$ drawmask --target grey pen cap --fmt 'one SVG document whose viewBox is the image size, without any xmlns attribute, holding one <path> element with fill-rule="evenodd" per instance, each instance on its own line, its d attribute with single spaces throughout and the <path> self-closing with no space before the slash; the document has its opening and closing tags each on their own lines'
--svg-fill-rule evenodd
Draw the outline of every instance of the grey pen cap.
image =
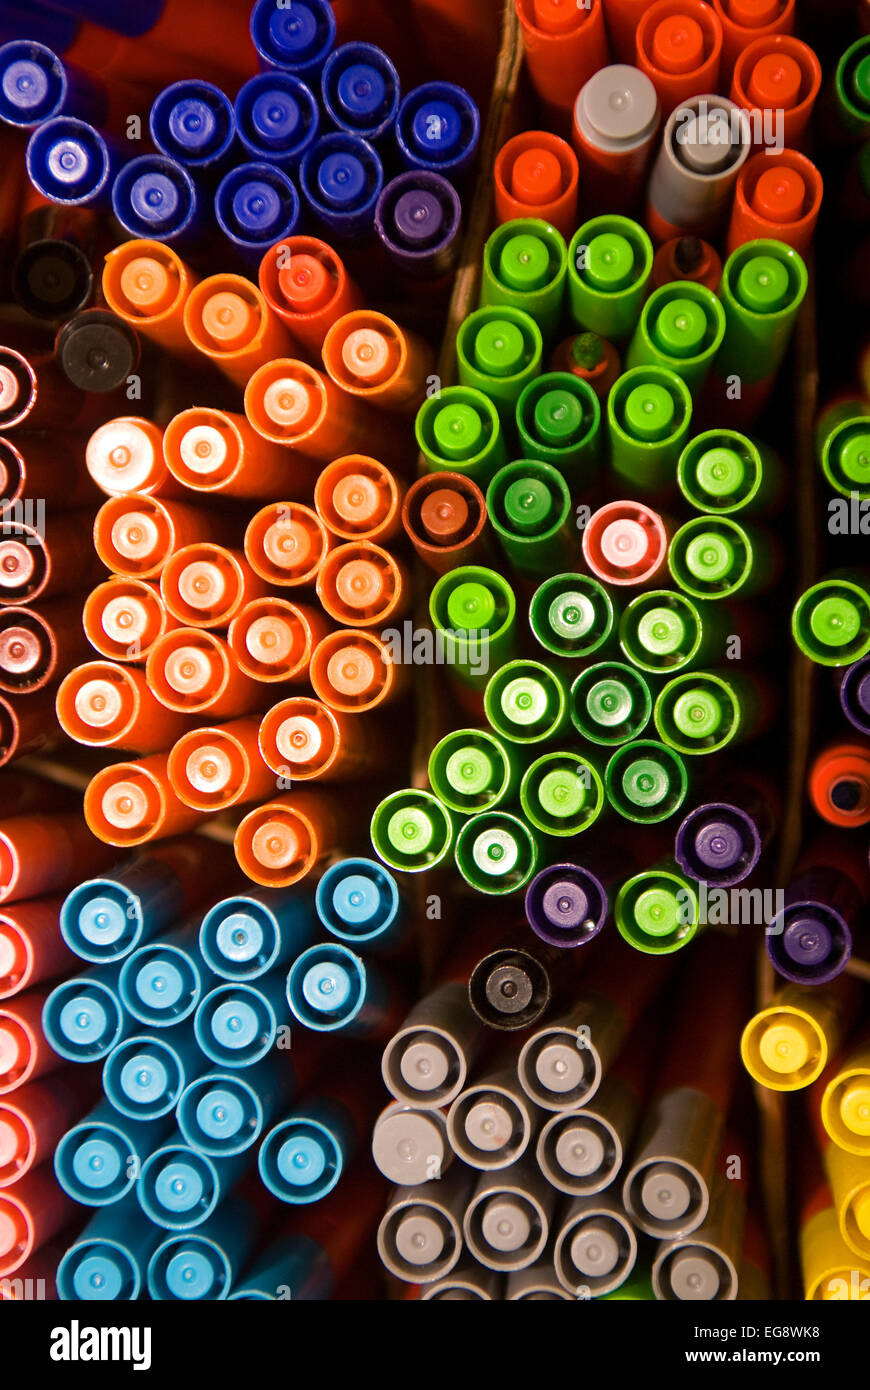
<svg viewBox="0 0 870 1390">
<path fill-rule="evenodd" d="M 623 1199 L 626 1210 L 640 1230 L 662 1239 L 673 1239 L 695 1230 L 705 1218 L 709 1207 L 709 1189 L 722 1131 L 722 1118 L 713 1102 L 702 1092 L 689 1088 L 673 1088 L 649 1101 L 623 1187 Z"/>
<path fill-rule="evenodd" d="M 426 1286 L 421 1295 L 421 1301 L 502 1301 L 503 1276 L 497 1271 L 486 1269 L 466 1254 L 446 1277 Z"/>
<path fill-rule="evenodd" d="M 617 1176 L 622 1166 L 636 1124 L 638 1105 L 636 1093 L 618 1077 L 606 1077 L 593 1099 L 579 1110 L 553 1114 L 539 1133 L 535 1155 L 542 1172 L 557 1189 L 570 1195 L 591 1194 L 605 1189 Z"/>
<path fill-rule="evenodd" d="M 427 1283 L 446 1276 L 458 1262 L 462 1251 L 462 1219 L 475 1176 L 467 1169 L 455 1164 L 445 1178 L 417 1187 L 401 1187 L 393 1190 L 377 1233 L 377 1250 L 386 1268 L 399 1279 L 415 1283 Z"/>
<path fill-rule="evenodd" d="M 652 1284 L 657 1299 L 664 1300 L 695 1301 L 734 1301 L 738 1296 L 740 1260 L 746 1216 L 746 1183 L 742 1180 L 730 1179 L 718 1172 L 711 1183 L 710 1204 L 706 1219 L 690 1235 L 659 1245 L 652 1267 Z"/>
<path fill-rule="evenodd" d="M 463 1233 L 468 1250 L 480 1263 L 490 1268 L 510 1271 L 524 1268 L 537 1260 L 546 1246 L 556 1193 L 543 1177 L 530 1158 L 526 1157 L 505 1169 L 482 1173 L 467 1207 L 463 1222 Z"/>
<path fill-rule="evenodd" d="M 520 1085 L 514 1069 L 501 1068 L 467 1085 L 451 1106 L 447 1118 L 447 1131 L 450 1144 L 457 1156 L 473 1167 L 486 1170 L 505 1168 L 521 1157 L 527 1148 L 540 1120 L 540 1110 L 529 1099 Z"/>
<path fill-rule="evenodd" d="M 395 1100 L 385 1108 L 376 1121 L 372 1139 L 372 1157 L 379 1171 L 397 1185 L 416 1186 L 444 1175 L 453 1159 L 453 1153 L 447 1138 L 446 1117 L 440 1110 L 416 1108 Z"/>
<path fill-rule="evenodd" d="M 626 153 L 639 148 L 652 141 L 659 126 L 660 110 L 656 90 L 650 78 L 638 68 L 623 64 L 614 64 L 599 70 L 581 88 L 575 103 L 574 114 L 575 123 L 583 139 L 595 148 L 614 153 Z"/>
<path fill-rule="evenodd" d="M 554 1267 L 561 1285 L 577 1298 L 599 1297 L 619 1287 L 631 1273 L 637 1257 L 637 1239 L 633 1226 L 612 1191 L 593 1195 L 573 1198 L 562 1209 L 554 1246 Z"/>
<path fill-rule="evenodd" d="M 571 1296 L 561 1285 L 555 1273 L 552 1258 L 545 1254 L 533 1264 L 521 1270 L 512 1272 L 507 1278 L 505 1292 L 505 1301 L 571 1301 Z"/>
<path fill-rule="evenodd" d="M 468 1004 L 466 986 L 456 982 L 448 982 L 438 987 L 417 1003 L 401 1027 L 386 1045 L 382 1059 L 382 1073 L 385 1084 L 396 1099 L 422 1107 L 440 1107 L 449 1104 L 461 1090 L 474 1057 L 481 1043 L 483 1028 Z"/>
<path fill-rule="evenodd" d="M 714 230 L 724 211 L 740 170 L 748 158 L 752 143 L 751 128 L 746 113 L 727 98 L 712 94 L 693 97 L 674 110 L 665 125 L 661 147 L 652 168 L 648 190 L 648 201 L 659 217 L 688 233 L 702 234 Z"/>
<path fill-rule="evenodd" d="M 621 1011 L 609 1000 L 595 993 L 579 1000 L 567 1014 L 539 1029 L 526 1041 L 520 1053 L 517 1070 L 521 1085 L 528 1096 L 544 1109 L 555 1111 L 575 1109 L 589 1102 L 597 1091 L 605 1070 L 621 1048 L 626 1034 L 626 1023 Z"/>
</svg>

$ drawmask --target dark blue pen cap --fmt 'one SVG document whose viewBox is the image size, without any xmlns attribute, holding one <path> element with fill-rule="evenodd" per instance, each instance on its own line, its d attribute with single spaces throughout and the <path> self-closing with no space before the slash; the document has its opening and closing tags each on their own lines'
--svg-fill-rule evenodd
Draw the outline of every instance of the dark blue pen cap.
<svg viewBox="0 0 870 1390">
<path fill-rule="evenodd" d="M 379 157 L 373 147 L 361 137 L 342 133 L 334 133 L 323 137 L 307 152 L 300 169 L 300 184 L 304 198 L 317 217 L 336 235 L 347 238 L 366 234 L 372 226 L 375 208 L 383 186 L 383 168 Z"/>
<path fill-rule="evenodd" d="M 168 86 L 155 99 L 150 110 L 149 125 L 152 141 L 161 153 L 183 165 L 196 168 L 214 164 L 226 155 L 232 143 L 235 130 L 235 119 L 232 103 L 223 91 L 211 83 L 195 79 L 187 79 Z"/>
<path fill-rule="evenodd" d="M 480 116 L 478 108 L 467 92 L 456 84 L 441 82 L 431 82 L 416 88 L 405 97 L 399 109 L 396 134 L 397 143 L 404 162 L 409 167 L 429 170 L 453 177 L 466 171 L 474 159 L 480 135 Z"/>
<path fill-rule="evenodd" d="M 106 193 L 112 172 L 109 148 L 97 130 L 87 123 L 65 116 L 59 116 L 46 121 L 34 131 L 28 142 L 26 153 L 27 173 L 35 189 L 50 201 L 67 205 L 78 205 L 94 202 Z"/>
<path fill-rule="evenodd" d="M 304 77 L 318 74 L 335 43 L 336 23 L 331 4 L 324 0 L 257 0 L 251 12 L 250 29 L 252 40 L 263 66 L 285 69 Z"/>
<path fill-rule="evenodd" d="M 62 111 L 67 94 L 67 79 L 63 64 L 52 50 L 41 44 L 26 39 L 3 44 L 0 48 L 0 119 L 9 124 L 23 128 L 32 128 Z"/>
<path fill-rule="evenodd" d="M 400 102 L 400 84 L 397 71 L 388 55 L 374 45 L 362 42 L 346 43 L 334 50 L 326 61 L 321 78 L 321 87 L 324 110 L 338 129 L 359 134 L 372 141 L 381 138 L 395 122 Z"/>
<path fill-rule="evenodd" d="M 298 226 L 300 205 L 297 192 L 289 177 L 281 170 L 265 163 L 248 163 L 233 168 L 222 180 L 215 195 L 215 213 L 218 224 L 225 235 L 243 254 L 248 253 L 258 261 L 269 246 L 292 235 Z"/>
<path fill-rule="evenodd" d="M 191 228 L 196 218 L 197 200 L 195 185 L 189 173 L 176 162 L 162 155 L 145 155 L 133 159 L 120 170 L 112 189 L 112 206 L 115 216 L 127 232 L 135 237 L 169 241 L 178 238 Z"/>
<path fill-rule="evenodd" d="M 235 112 L 240 142 L 255 157 L 289 168 L 297 164 L 317 137 L 320 121 L 320 112 L 315 95 L 307 84 L 292 74 L 279 71 L 259 73 L 242 85 L 235 99 Z"/>
</svg>

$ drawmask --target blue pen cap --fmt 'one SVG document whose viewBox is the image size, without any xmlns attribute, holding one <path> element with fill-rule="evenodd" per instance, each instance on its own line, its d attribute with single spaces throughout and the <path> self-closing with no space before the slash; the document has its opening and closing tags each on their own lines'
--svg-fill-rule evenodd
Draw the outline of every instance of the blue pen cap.
<svg viewBox="0 0 870 1390">
<path fill-rule="evenodd" d="M 89 971 L 62 982 L 51 991 L 43 1006 L 42 1025 L 46 1039 L 57 1054 L 72 1062 L 89 1062 L 103 1059 L 129 1030 L 132 1023 L 123 1011 L 117 990 L 118 968 Z"/>
<path fill-rule="evenodd" d="M 333 235 L 346 239 L 365 236 L 371 231 L 375 208 L 383 186 L 384 175 L 380 158 L 373 147 L 361 137 L 344 133 L 333 133 L 321 137 L 305 156 L 300 167 L 300 185 L 303 197 L 312 211 Z"/>
<path fill-rule="evenodd" d="M 138 1120 L 156 1119 L 173 1112 L 185 1087 L 207 1065 L 188 1024 L 161 1037 L 139 1035 L 127 1038 L 116 1047 L 105 1061 L 102 1076 L 105 1095 L 117 1112 L 131 1119 Z"/>
<path fill-rule="evenodd" d="M 173 1027 L 192 1015 L 204 991 L 214 984 L 212 972 L 204 966 L 200 955 L 195 924 L 191 923 L 157 941 L 140 946 L 125 959 L 119 975 L 119 991 L 124 1006 L 133 1018 L 151 1028 Z"/>
<path fill-rule="evenodd" d="M 367 858 L 342 859 L 331 866 L 318 883 L 315 896 L 317 914 L 324 927 L 339 940 L 359 946 L 370 945 L 381 947 L 392 945 L 403 935 L 398 886 L 392 873 L 379 863 Z"/>
<path fill-rule="evenodd" d="M 196 169 L 206 168 L 219 162 L 229 153 L 235 132 L 235 119 L 233 106 L 226 94 L 216 85 L 200 79 L 186 79 L 167 86 L 153 101 L 149 118 L 149 127 L 153 143 L 162 154 L 184 166 Z"/>
<path fill-rule="evenodd" d="M 58 116 L 40 125 L 30 136 L 25 155 L 27 174 L 35 189 L 47 200 L 65 205 L 82 205 L 107 200 L 116 161 L 114 152 L 96 129 L 87 123 L 70 117 Z"/>
<path fill-rule="evenodd" d="M 316 1097 L 296 1108 L 291 1116 L 274 1127 L 261 1144 L 258 1157 L 259 1172 L 265 1186 L 282 1201 L 294 1205 L 310 1204 L 326 1196 L 336 1185 L 357 1143 L 356 1127 L 345 1107 L 332 1099 Z"/>
<path fill-rule="evenodd" d="M 264 1125 L 264 1108 L 258 1092 L 255 1066 L 238 1075 L 228 1072 L 212 1071 L 190 1083 L 180 1098 L 177 1109 L 178 1126 L 187 1143 L 196 1150 L 218 1157 L 245 1152 L 258 1140 Z"/>
<path fill-rule="evenodd" d="M 320 124 L 320 112 L 316 97 L 310 87 L 299 78 L 287 72 L 271 71 L 258 74 L 243 84 L 236 96 L 234 105 L 239 141 L 253 157 L 287 169 L 295 168 L 317 137 Z"/>
<path fill-rule="evenodd" d="M 146 1276 L 149 1296 L 154 1300 L 209 1301 L 224 1299 L 247 1259 L 256 1237 L 259 1223 L 248 1203 L 232 1195 L 223 1201 L 214 1213 L 193 1232 L 171 1236 L 163 1240 L 150 1259 Z"/>
<path fill-rule="evenodd" d="M 68 1195 L 78 1202 L 93 1206 L 109 1205 L 119 1201 L 136 1187 L 146 1158 L 167 1132 L 167 1122 L 162 1120 L 144 1123 L 124 1121 L 104 1098 L 80 1123 L 68 1130 L 57 1145 L 54 1156 L 54 1170 L 59 1184 Z"/>
<path fill-rule="evenodd" d="M 336 23 L 331 4 L 324 0 L 294 0 L 289 4 L 280 5 L 274 0 L 256 0 L 251 12 L 250 29 L 252 40 L 263 67 L 284 69 L 308 80 L 316 78 L 335 42 Z"/>
<path fill-rule="evenodd" d="M 98 1210 L 72 1245 L 67 1249 L 58 1266 L 56 1280 L 58 1296 L 63 1301 L 131 1301 L 137 1299 L 143 1286 L 146 1266 L 162 1234 L 143 1214 L 134 1196 L 128 1195 L 119 1202 Z"/>
<path fill-rule="evenodd" d="M 265 163 L 239 164 L 224 176 L 215 193 L 215 218 L 222 232 L 244 258 L 258 264 L 267 248 L 294 234 L 299 224 L 300 208 L 299 196 L 290 178 L 280 169 Z"/>
<path fill-rule="evenodd" d="M 65 13 L 73 15 L 78 19 L 90 21 L 114 32 L 132 37 L 141 37 L 154 27 L 162 15 L 167 0 L 135 0 L 135 4 L 119 4 L 117 0 L 53 0 L 53 4 Z"/>
<path fill-rule="evenodd" d="M 245 1271 L 229 1296 L 231 1301 L 324 1301 L 330 1299 L 334 1290 L 334 1281 L 329 1258 L 325 1250 L 311 1238 L 300 1233 L 294 1233 L 283 1237 L 265 1251 L 251 1269 Z"/>
<path fill-rule="evenodd" d="M 60 928 L 62 936 L 71 950 L 84 959 L 99 963 L 121 960 L 136 947 L 173 923 L 183 900 L 178 876 L 170 864 L 159 859 L 144 857 L 127 860 L 110 874 L 83 881 L 67 895 L 60 909 Z"/>
<path fill-rule="evenodd" d="M 281 971 L 261 977 L 255 984 L 232 983 L 218 986 L 201 1001 L 194 1016 L 195 1035 L 202 1051 L 215 1065 L 236 1068 L 246 1067 L 264 1058 L 275 1044 L 279 1026 L 288 1022 L 283 976 Z"/>
<path fill-rule="evenodd" d="M 403 161 L 408 168 L 429 170 L 452 178 L 464 173 L 473 162 L 480 136 L 480 115 L 477 105 L 465 90 L 456 84 L 444 82 L 430 82 L 415 88 L 402 100 L 397 119 L 396 140 Z"/>
<path fill-rule="evenodd" d="M 202 921 L 199 942 L 203 957 L 210 968 L 218 975 L 229 980 L 252 980 L 264 974 L 274 966 L 290 960 L 310 943 L 314 935 L 316 922 L 309 892 L 301 892 L 297 889 L 275 890 L 253 888 L 250 892 L 223 899 L 208 911 Z"/>
<path fill-rule="evenodd" d="M 287 976 L 287 998 L 294 1016 L 304 1025 L 317 1031 L 336 1031 L 347 1029 L 357 1033 L 369 1031 L 371 1024 L 363 1013 L 377 1012 L 379 988 L 377 978 L 361 959 L 342 944 L 335 942 L 312 946 L 298 957 Z"/>
<path fill-rule="evenodd" d="M 77 69 L 67 69 L 55 52 L 43 44 L 28 39 L 4 43 L 0 49 L 0 120 L 18 128 L 32 129 L 62 112 L 86 121 L 100 123 L 105 119 L 106 103 L 102 89 Z"/>
<path fill-rule="evenodd" d="M 350 42 L 337 47 L 326 61 L 321 77 L 323 108 L 337 129 L 358 134 L 373 142 L 383 138 L 395 124 L 400 102 L 400 84 L 398 72 L 388 55 L 376 46 L 363 42 Z"/>
<path fill-rule="evenodd" d="M 177 162 L 162 155 L 142 155 L 128 162 L 115 177 L 112 189 L 112 207 L 116 218 L 132 237 L 153 239 L 168 242 L 174 241 L 193 231 L 197 222 L 198 202 L 196 187 L 190 173 Z"/>
<path fill-rule="evenodd" d="M 136 1189 L 139 1202 L 146 1215 L 158 1225 L 171 1230 L 191 1230 L 205 1222 L 248 1166 L 247 1154 L 242 1154 L 217 1160 L 176 1141 L 152 1152 L 142 1167 L 141 1177 Z"/>
</svg>

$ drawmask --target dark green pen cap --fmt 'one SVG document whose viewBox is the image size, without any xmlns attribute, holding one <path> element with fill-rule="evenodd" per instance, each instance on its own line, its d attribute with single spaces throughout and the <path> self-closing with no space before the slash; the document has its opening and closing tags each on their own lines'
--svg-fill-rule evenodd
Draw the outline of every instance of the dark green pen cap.
<svg viewBox="0 0 870 1390">
<path fill-rule="evenodd" d="M 514 654 L 516 634 L 516 602 L 513 590 L 507 580 L 491 569 L 475 566 L 463 566 L 449 571 L 437 581 L 430 595 L 429 605 L 431 620 L 443 643 L 445 658 L 457 679 L 478 689 L 482 689 L 493 671 Z"/>
<path fill-rule="evenodd" d="M 661 822 L 674 815 L 683 803 L 688 789 L 688 773 L 683 759 L 675 750 L 656 740 L 640 739 L 624 744 L 613 753 L 605 771 L 605 785 L 608 797 L 615 810 L 628 820 L 645 824 Z"/>
<path fill-rule="evenodd" d="M 835 103 L 840 124 L 846 132 L 855 137 L 865 139 L 870 138 L 870 36 L 865 36 L 854 43 L 843 53 L 837 66 L 835 80 Z"/>
<path fill-rule="evenodd" d="M 604 661 L 588 667 L 577 676 L 571 687 L 569 705 L 571 720 L 578 732 L 589 741 L 605 746 L 616 746 L 638 737 L 647 726 L 652 712 L 652 696 L 646 679 L 636 667 L 614 661 Z"/>
<path fill-rule="evenodd" d="M 583 223 L 573 237 L 568 248 L 568 299 L 572 319 L 578 328 L 589 330 L 609 340 L 624 341 L 634 330 L 641 307 L 649 291 L 654 257 L 653 246 L 647 233 L 637 222 L 623 216 L 603 215 Z"/>
<path fill-rule="evenodd" d="M 527 885 L 537 870 L 540 850 L 537 837 L 528 825 L 519 817 L 497 810 L 479 814 L 467 821 L 461 829 L 456 841 L 455 860 L 462 877 L 478 892 L 493 895 L 503 895 L 519 891 Z"/>
<path fill-rule="evenodd" d="M 565 566 L 578 550 L 577 534 L 572 525 L 571 496 L 563 476 L 552 465 L 533 460 L 520 460 L 505 465 L 490 482 L 486 497 L 489 520 L 510 563 L 519 573 L 532 576 L 550 573 Z"/>
<path fill-rule="evenodd" d="M 601 407 L 595 392 L 587 381 L 569 372 L 549 372 L 539 377 L 526 387 L 517 402 L 516 423 L 522 452 L 526 457 L 540 460 L 558 468 L 575 487 L 588 484 L 595 474 L 602 449 Z"/>
<path fill-rule="evenodd" d="M 725 330 L 725 313 L 717 296 L 705 286 L 691 281 L 675 281 L 659 287 L 646 301 L 626 355 L 626 368 L 655 364 L 668 368 L 680 376 L 693 394 L 702 388 L 723 339 Z"/>
<path fill-rule="evenodd" d="M 728 258 L 724 266 L 719 292 L 726 318 L 726 332 L 715 363 L 716 374 L 722 378 L 734 377 L 749 385 L 775 376 L 784 356 L 797 316 L 808 286 L 808 275 L 805 263 L 797 251 L 784 243 L 773 240 L 755 240 L 738 247 Z"/>
<path fill-rule="evenodd" d="M 529 611 L 531 629 L 538 642 L 548 651 L 563 658 L 585 658 L 598 651 L 613 635 L 616 619 L 613 602 L 605 586 L 593 577 L 577 573 L 555 574 L 542 583 L 532 596 Z"/>
</svg>

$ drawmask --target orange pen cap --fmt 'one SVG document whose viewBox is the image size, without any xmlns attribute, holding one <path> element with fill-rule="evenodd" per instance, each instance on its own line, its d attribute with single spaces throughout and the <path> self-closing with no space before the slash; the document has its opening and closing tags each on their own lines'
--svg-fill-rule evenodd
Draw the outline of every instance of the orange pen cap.
<svg viewBox="0 0 870 1390">
<path fill-rule="evenodd" d="M 123 496 L 131 493 L 152 494 L 171 492 L 182 495 L 164 461 L 162 429 L 151 421 L 136 417 L 121 417 L 102 424 L 90 437 L 86 446 L 85 461 L 89 475 L 104 494 L 110 497 Z"/>
<path fill-rule="evenodd" d="M 259 734 L 261 753 L 273 772 L 292 780 L 350 780 L 374 769 L 383 750 L 382 740 L 373 735 L 371 720 L 358 720 L 330 708 L 320 700 L 296 695 L 276 705 L 263 717 Z"/>
<path fill-rule="evenodd" d="M 818 755 L 810 768 L 808 784 L 809 796 L 815 810 L 825 821 L 842 828 L 862 826 L 870 822 L 870 747 L 858 744 L 842 743 L 828 748 Z"/>
<path fill-rule="evenodd" d="M 346 818 L 345 809 L 337 798 L 319 789 L 289 793 L 249 812 L 238 825 L 234 838 L 234 849 L 239 866 L 250 879 L 264 886 L 285 887 L 300 881 L 328 854 L 342 845 Z"/>
<path fill-rule="evenodd" d="M 349 453 L 363 452 L 375 435 L 387 442 L 389 438 L 377 416 L 360 399 L 352 399 L 325 374 L 298 360 L 285 358 L 269 362 L 254 373 L 245 390 L 245 414 L 255 430 L 267 439 L 292 446 L 314 459 L 326 462 Z"/>
<path fill-rule="evenodd" d="M 80 1117 L 82 1100 L 75 1090 L 56 1078 L 51 1080 L 33 1082 L 0 1100 L 0 1190 L 14 1185 L 27 1173 L 52 1156 L 53 1149 L 68 1127 Z"/>
<path fill-rule="evenodd" d="M 100 572 L 100 565 L 91 541 L 92 512 L 86 511 L 58 514 L 48 511 L 43 522 L 36 526 L 7 519 L 3 521 L 0 537 L 0 604 L 21 604 L 79 589 L 95 581 Z"/>
<path fill-rule="evenodd" d="M 14 694 L 30 694 L 56 681 L 74 665 L 90 654 L 86 639 L 79 622 L 79 600 L 62 599 L 41 604 L 39 608 L 11 607 L 0 609 L 0 690 Z"/>
<path fill-rule="evenodd" d="M 153 694 L 144 671 L 139 667 L 104 661 L 92 661 L 77 667 L 66 676 L 57 691 L 56 708 L 58 721 L 69 737 L 87 746 L 123 748 L 138 753 L 151 753 L 165 748 L 189 726 L 186 717 L 163 706 Z"/>
<path fill-rule="evenodd" d="M 351 455 L 329 463 L 316 480 L 314 492 L 314 505 L 323 522 L 336 535 L 345 540 L 387 541 L 400 531 L 404 487 L 384 465 L 365 455 Z"/>
<path fill-rule="evenodd" d="M 319 357 L 322 344 L 328 330 L 339 317 L 364 304 L 361 292 L 350 278 L 340 257 L 327 243 L 312 237 L 293 236 L 267 250 L 260 264 L 258 275 L 260 289 L 271 309 L 290 329 L 295 340 L 314 357 Z"/>
<path fill-rule="evenodd" d="M 281 598 L 264 597 L 247 603 L 233 620 L 228 630 L 228 643 L 239 668 L 247 675 L 260 682 L 297 682 L 307 680 L 311 656 L 315 646 L 331 629 L 331 624 L 320 610 L 308 605 L 300 605 Z"/>
<path fill-rule="evenodd" d="M 637 65 L 655 85 L 664 121 L 681 102 L 698 93 L 717 91 L 722 48 L 722 27 L 717 15 L 703 0 L 656 0 L 643 14 L 637 28 Z"/>
<path fill-rule="evenodd" d="M 259 289 L 242 275 L 221 274 L 208 277 L 192 289 L 183 310 L 184 328 L 190 342 L 242 389 L 257 367 L 285 354 L 291 348 L 291 340 L 286 328 L 271 310 Z"/>
<path fill-rule="evenodd" d="M 301 498 L 310 494 L 314 469 L 305 461 L 289 454 L 286 449 L 265 439 L 253 429 L 244 416 L 211 408 L 193 407 L 176 415 L 166 427 L 163 443 L 166 464 L 174 479 L 186 489 L 250 498 L 272 497 L 283 492 L 291 492 Z"/>
<path fill-rule="evenodd" d="M 99 509 L 93 525 L 94 547 L 106 568 L 128 577 L 148 578 L 160 574 L 171 555 L 194 541 L 222 540 L 227 533 L 227 522 L 207 512 L 183 503 L 162 500 L 136 493 L 110 498 Z"/>
<path fill-rule="evenodd" d="M 394 662 L 391 651 L 381 638 L 370 632 L 353 629 L 343 629 L 331 633 L 319 642 L 311 656 L 310 675 L 311 685 L 319 699 L 334 709 L 348 714 L 363 713 L 403 696 L 410 683 L 410 666 Z"/>
<path fill-rule="evenodd" d="M 41 1024 L 42 1008 L 49 992 L 47 987 L 24 992 L 13 1000 L 0 1004 L 0 1095 L 9 1095 L 33 1079 L 57 1069 L 63 1061 L 51 1048 L 44 1037 Z"/>
<path fill-rule="evenodd" d="M 94 840 L 80 814 L 61 813 L 18 816 L 0 821 L 0 902 L 14 902 L 62 890 L 105 868 L 113 859 L 104 846 Z M 50 803 L 50 793 L 45 800 Z"/>
<path fill-rule="evenodd" d="M 85 633 L 92 646 L 102 655 L 114 661 L 144 661 L 156 640 L 165 632 L 177 626 L 176 621 L 166 610 L 157 585 L 146 581 L 128 578 L 114 577 L 93 589 L 85 600 L 82 612 L 82 621 Z"/>
<path fill-rule="evenodd" d="M 737 179 L 727 242 L 727 254 L 749 241 L 757 239 L 776 239 L 784 242 L 805 256 L 811 245 L 823 198 L 823 179 L 816 166 L 800 152 L 786 148 L 777 153 L 759 152 L 742 167 Z"/>
<path fill-rule="evenodd" d="M 262 757 L 258 741 L 259 723 L 258 718 L 242 718 L 220 726 L 191 730 L 174 744 L 168 755 L 167 771 L 174 793 L 186 805 L 200 811 L 215 811 L 268 795 L 275 788 L 275 776 Z"/>
<path fill-rule="evenodd" d="M 155 340 L 166 350 L 192 358 L 197 355 L 184 329 L 184 306 L 198 279 L 176 252 L 164 243 L 148 239 L 132 239 L 109 251 L 105 257 L 102 279 L 103 295 L 110 309 L 144 335 Z"/>
<path fill-rule="evenodd" d="M 42 1165 L 39 1169 L 29 1172 L 11 1187 L 0 1190 L 0 1278 L 11 1275 L 74 1215 L 76 1208 L 74 1203 L 61 1189 L 47 1165 Z"/>
<path fill-rule="evenodd" d="M 257 512 L 248 524 L 244 539 L 244 553 L 254 572 L 268 583 L 283 586 L 304 586 L 314 582 L 330 547 L 331 539 L 320 517 L 310 508 L 300 503 L 287 501 L 273 503 Z"/>
<path fill-rule="evenodd" d="M 577 226 L 577 212 L 579 168 L 576 154 L 567 142 L 549 131 L 533 130 L 519 133 L 502 146 L 496 157 L 494 169 L 494 190 L 496 219 L 499 224 L 518 218 L 539 218 L 553 224 L 569 240 Z"/>
<path fill-rule="evenodd" d="M 543 106 L 562 122 L 569 115 L 578 91 L 590 76 L 609 61 L 602 0 L 589 0 L 588 4 L 578 6 L 575 0 L 513 0 L 523 33 L 526 61 L 533 85 Z"/>
<path fill-rule="evenodd" d="M 785 146 L 798 147 L 807 128 L 822 82 L 821 64 L 813 48 L 789 34 L 776 33 L 755 40 L 742 50 L 735 64 L 730 91 L 731 99 L 750 112 L 769 110 L 772 114 L 773 129 L 767 130 L 767 122 L 751 122 L 754 147 L 770 144 L 778 136 Z"/>
<path fill-rule="evenodd" d="M 161 703 L 174 710 L 208 715 L 212 718 L 237 716 L 256 708 L 263 702 L 263 692 L 255 682 L 236 665 L 227 642 L 216 634 L 201 628 L 181 627 L 162 635 L 155 643 L 146 660 L 146 675 L 149 685 Z"/>
<path fill-rule="evenodd" d="M 118 763 L 100 770 L 90 781 L 85 791 L 83 807 L 85 818 L 94 835 L 109 844 L 121 847 L 131 847 L 194 829 L 201 821 L 201 813 L 184 805 L 175 794 L 167 776 L 167 753 L 161 753 L 133 762 Z"/>
<path fill-rule="evenodd" d="M 322 347 L 323 362 L 330 377 L 342 390 L 364 398 L 377 406 L 409 414 L 416 413 L 425 396 L 427 380 L 435 369 L 434 352 L 422 338 L 402 328 L 385 315 L 362 308 L 347 314 L 334 323 L 327 334 Z"/>
<path fill-rule="evenodd" d="M 243 554 L 209 542 L 185 545 L 168 560 L 161 576 L 161 594 L 169 612 L 185 625 L 224 628 L 247 601 L 264 593 L 267 586 L 250 565 Z"/>
<path fill-rule="evenodd" d="M 45 897 L 6 907 L 0 913 L 0 999 L 9 999 L 33 984 L 64 974 L 73 974 L 77 968 L 77 961 L 58 931 L 58 915 L 63 899 L 59 897 Z"/>
<path fill-rule="evenodd" d="M 410 599 L 410 580 L 404 565 L 379 546 L 366 542 L 356 542 L 337 547 L 327 555 L 317 576 L 316 588 L 318 597 L 325 611 L 338 623 L 363 627 L 379 625 L 401 614 Z"/>
</svg>

